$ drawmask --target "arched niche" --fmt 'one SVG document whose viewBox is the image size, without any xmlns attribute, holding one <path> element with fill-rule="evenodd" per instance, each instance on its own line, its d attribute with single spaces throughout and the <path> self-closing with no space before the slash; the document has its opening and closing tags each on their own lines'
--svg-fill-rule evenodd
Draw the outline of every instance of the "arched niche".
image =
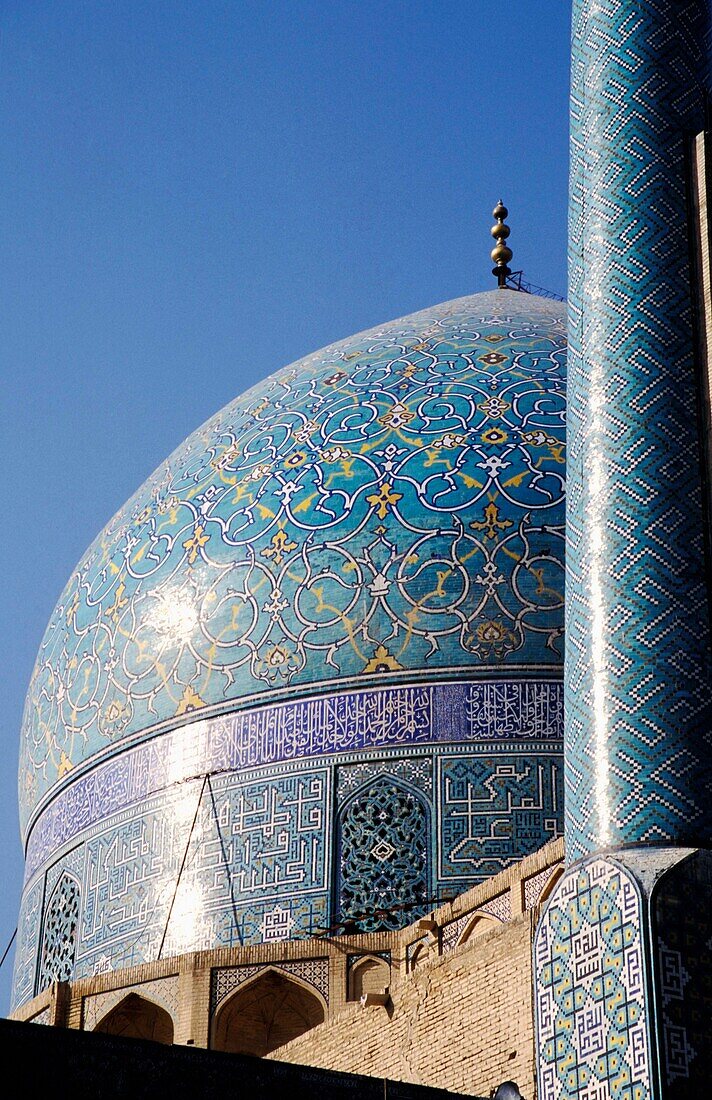
<svg viewBox="0 0 712 1100">
<path fill-rule="evenodd" d="M 264 1056 L 324 1022 L 326 1003 L 317 992 L 300 981 L 272 968 L 267 968 L 242 986 L 220 1006 L 215 1016 L 212 1028 L 211 1049 L 227 1052 Z"/>
<path fill-rule="evenodd" d="M 55 885 L 48 903 L 44 917 L 41 955 L 36 992 L 40 992 L 56 980 L 65 981 L 71 978 L 73 969 L 77 938 L 81 898 L 81 891 L 78 881 L 68 872 L 64 870 Z"/>
<path fill-rule="evenodd" d="M 172 1018 L 167 1011 L 151 1001 L 135 993 L 130 993 L 104 1017 L 97 1024 L 94 1031 L 112 1035 L 150 1040 L 169 1045 L 173 1043 L 174 1030 Z"/>
<path fill-rule="evenodd" d="M 353 963 L 349 974 L 348 989 L 348 1000 L 359 1001 L 366 993 L 383 993 L 390 985 L 390 966 L 385 959 L 374 956 L 366 956 Z"/>
<path fill-rule="evenodd" d="M 564 872 L 564 867 L 562 863 L 558 868 L 556 868 L 547 881 L 536 903 L 541 906 L 544 902 L 548 900 Z"/>
<path fill-rule="evenodd" d="M 457 942 L 457 946 L 471 941 L 495 929 L 502 927 L 502 922 L 490 915 L 485 913 L 476 913 L 467 924 Z"/>
<path fill-rule="evenodd" d="M 414 948 L 410 957 L 408 970 L 412 972 L 423 965 L 432 958 L 431 944 L 423 941 Z"/>
<path fill-rule="evenodd" d="M 398 929 L 426 911 L 430 892 L 428 879 L 430 822 L 429 805 L 423 794 L 403 780 L 386 773 L 382 773 L 370 779 L 353 793 L 341 809 L 337 822 L 337 891 L 335 920 L 355 921 L 360 932 Z"/>
</svg>

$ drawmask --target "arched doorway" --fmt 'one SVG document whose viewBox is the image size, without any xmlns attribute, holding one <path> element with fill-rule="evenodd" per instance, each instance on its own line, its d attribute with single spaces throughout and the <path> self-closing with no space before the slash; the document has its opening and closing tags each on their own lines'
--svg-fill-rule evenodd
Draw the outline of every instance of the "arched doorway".
<svg viewBox="0 0 712 1100">
<path fill-rule="evenodd" d="M 213 1025 L 212 1049 L 263 1056 L 275 1050 L 324 1021 L 325 1016 L 323 1003 L 316 993 L 279 972 L 269 969 L 234 993 L 219 1009 Z"/>
<path fill-rule="evenodd" d="M 173 1022 L 169 1013 L 156 1004 L 132 992 L 126 997 L 97 1024 L 94 1031 L 119 1036 L 151 1040 L 169 1045 L 173 1043 Z"/>
</svg>

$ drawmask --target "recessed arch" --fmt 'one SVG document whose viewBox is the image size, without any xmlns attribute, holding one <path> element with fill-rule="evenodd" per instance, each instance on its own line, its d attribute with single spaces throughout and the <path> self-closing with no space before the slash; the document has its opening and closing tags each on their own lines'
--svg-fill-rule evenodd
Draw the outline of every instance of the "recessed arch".
<svg viewBox="0 0 712 1100">
<path fill-rule="evenodd" d="M 93 1030 L 101 1033 L 133 1038 L 146 1039 L 169 1045 L 173 1043 L 174 1027 L 172 1018 L 166 1010 L 152 1001 L 135 993 L 131 992 L 101 1019 Z"/>
<path fill-rule="evenodd" d="M 429 897 L 430 806 L 423 794 L 409 783 L 386 772 L 380 772 L 355 790 L 340 810 L 337 821 L 336 922 L 354 921 L 360 931 L 396 930 L 425 912 Z"/>
<path fill-rule="evenodd" d="M 424 965 L 432 956 L 431 944 L 423 941 L 414 948 L 410 957 L 408 970 L 411 972 Z"/>
<path fill-rule="evenodd" d="M 273 967 L 267 967 L 241 986 L 219 1006 L 213 1021 L 211 1032 L 211 1048 L 219 1051 L 265 1056 L 323 1022 L 326 1017 L 326 1002 L 316 990 L 299 979 Z"/>
<path fill-rule="evenodd" d="M 542 905 L 551 895 L 556 885 L 564 873 L 564 867 L 563 863 L 554 869 L 546 883 L 536 903 L 538 905 Z"/>
<path fill-rule="evenodd" d="M 348 988 L 348 1000 L 359 1001 L 366 993 L 383 993 L 390 985 L 390 965 L 384 958 L 372 955 L 361 958 L 354 962 L 349 973 Z"/>
<path fill-rule="evenodd" d="M 72 977 L 76 948 L 81 902 L 81 888 L 76 878 L 66 870 L 63 870 L 53 889 L 44 914 L 41 957 L 37 979 L 37 992 L 40 992 L 56 980 L 65 981 Z"/>
<path fill-rule="evenodd" d="M 458 940 L 456 946 L 466 943 L 487 933 L 495 929 L 502 927 L 502 922 L 489 914 L 480 912 L 474 914 L 471 920 L 467 923 Z"/>
</svg>

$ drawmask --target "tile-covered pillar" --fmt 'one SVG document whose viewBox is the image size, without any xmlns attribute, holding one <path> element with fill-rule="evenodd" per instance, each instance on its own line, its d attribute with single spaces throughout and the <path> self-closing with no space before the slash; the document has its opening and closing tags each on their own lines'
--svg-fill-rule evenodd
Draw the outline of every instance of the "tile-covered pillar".
<svg viewBox="0 0 712 1100">
<path fill-rule="evenodd" d="M 566 841 L 569 860 L 616 845 L 708 843 L 712 830 L 712 674 L 700 470 L 687 169 L 690 137 L 704 128 L 709 6 L 706 0 L 575 0 L 573 7 L 570 216 L 567 516 L 566 765 Z"/>
<path fill-rule="evenodd" d="M 534 953 L 539 1100 L 680 1100 L 708 1093 L 712 1079 L 712 981 L 709 915 L 712 903 L 712 766 L 712 671 L 699 394 L 694 308 L 696 299 L 691 162 L 693 139 L 706 125 L 710 6 L 706 0 L 573 0 L 572 51 L 568 413 L 565 713 L 566 839 L 568 870 L 557 884 L 537 928 Z"/>
</svg>

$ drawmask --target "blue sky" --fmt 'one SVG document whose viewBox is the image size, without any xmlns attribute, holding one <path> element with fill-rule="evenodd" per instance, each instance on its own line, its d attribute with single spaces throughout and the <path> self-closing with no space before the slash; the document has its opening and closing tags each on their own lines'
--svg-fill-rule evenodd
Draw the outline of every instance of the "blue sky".
<svg viewBox="0 0 712 1100">
<path fill-rule="evenodd" d="M 0 839 L 4 890 L 0 893 L 0 953 L 15 928 L 22 874 L 16 798 L 17 746 L 24 696 L 44 627 L 71 569 L 100 528 L 169 452 L 194 428 L 243 389 L 281 366 L 331 341 L 434 303 L 495 286 L 489 263 L 491 210 L 500 195 L 510 208 L 514 262 L 533 283 L 565 292 L 569 3 L 564 0 L 402 0 L 281 0 L 34 1 L 6 0 L 0 14 L 0 197 L 2 436 L 6 456 L 3 536 L 0 541 L 3 701 Z M 0 1015 L 8 1010 L 12 953 L 0 972 Z"/>
</svg>

